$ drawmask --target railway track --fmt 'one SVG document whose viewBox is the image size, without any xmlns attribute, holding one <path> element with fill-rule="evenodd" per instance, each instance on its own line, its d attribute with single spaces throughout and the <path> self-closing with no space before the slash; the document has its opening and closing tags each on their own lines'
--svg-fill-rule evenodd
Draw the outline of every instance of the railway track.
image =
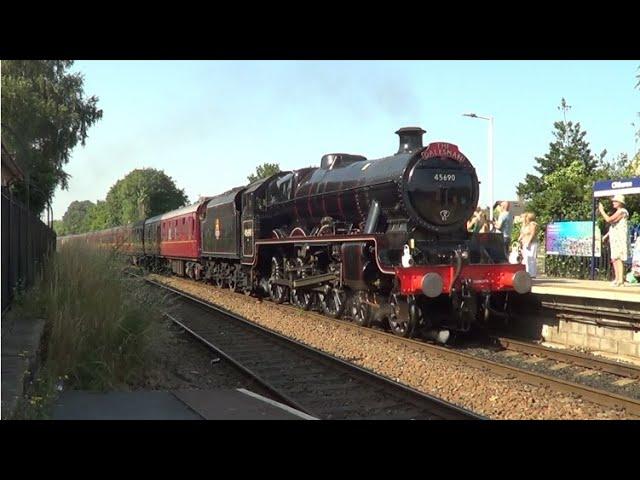
<svg viewBox="0 0 640 480">
<path fill-rule="evenodd" d="M 504 349 L 545 358 L 560 362 L 582 367 L 596 370 L 618 376 L 636 379 L 640 379 L 640 367 L 634 365 L 626 364 L 570 350 L 560 350 L 544 346 L 539 344 L 508 337 L 492 337 L 495 342 Z"/>
<path fill-rule="evenodd" d="M 325 321 L 339 324 L 345 328 L 363 330 L 373 335 L 382 336 L 395 342 L 399 342 L 416 349 L 433 353 L 477 368 L 486 369 L 509 378 L 514 378 L 526 383 L 545 386 L 561 392 L 579 395 L 584 399 L 606 407 L 625 409 L 631 415 L 640 418 L 640 399 L 619 394 L 606 389 L 565 378 L 561 378 L 562 372 L 552 368 L 553 374 L 545 373 L 535 369 L 536 360 L 529 363 L 526 368 L 515 366 L 505 358 L 498 361 L 476 352 L 467 353 L 459 349 L 431 344 L 419 339 L 406 339 L 378 329 L 362 327 L 346 320 L 334 319 L 315 312 L 308 311 L 303 314 L 318 317 Z M 615 362 L 569 351 L 557 351 L 532 343 L 500 337 L 495 341 L 502 342 L 501 348 L 511 351 L 519 349 L 520 353 L 537 357 L 552 357 L 559 363 L 565 363 L 612 374 L 620 378 L 635 378 L 640 373 L 640 369 Z M 286 305 L 277 306 L 301 313 L 297 307 Z"/>
<path fill-rule="evenodd" d="M 395 382 L 389 379 L 264 328 L 228 311 L 176 289 L 149 279 L 145 279 L 148 283 L 165 290 L 170 298 L 170 311 L 166 315 L 175 323 L 224 357 L 270 392 L 277 400 L 316 418 L 325 419 L 422 419 L 427 420 L 460 419 L 467 420 L 485 418 L 477 414 Z"/>
<path fill-rule="evenodd" d="M 472 349 L 467 353 L 458 349 L 431 344 L 422 339 L 405 339 L 379 329 L 362 327 L 345 320 L 336 319 L 314 312 L 304 312 L 324 320 L 341 324 L 348 328 L 363 329 L 376 335 L 432 351 L 453 359 L 458 359 L 469 365 L 488 369 L 497 373 L 536 385 L 544 385 L 562 392 L 575 394 L 593 402 L 608 407 L 624 408 L 631 414 L 640 418 L 640 367 L 593 356 L 575 351 L 554 349 L 529 341 L 506 337 L 489 336 L 490 342 L 506 352 L 516 352 L 529 358 L 520 358 L 518 363 L 512 355 L 508 361 L 498 355 L 481 355 Z M 622 392 L 633 383 L 636 388 L 636 396 L 617 393 L 611 389 Z M 607 378 L 598 380 L 590 375 L 594 372 L 609 374 Z M 537 361 L 544 359 L 555 362 L 543 368 Z M 562 371 L 567 367 L 578 367 L 571 376 L 567 371 Z M 284 308 L 298 311 L 297 307 L 286 305 L 279 305 Z M 597 383 L 603 384 L 606 388 L 595 387 Z M 618 389 L 616 382 L 622 382 Z M 517 363 L 522 366 L 513 366 Z"/>
</svg>

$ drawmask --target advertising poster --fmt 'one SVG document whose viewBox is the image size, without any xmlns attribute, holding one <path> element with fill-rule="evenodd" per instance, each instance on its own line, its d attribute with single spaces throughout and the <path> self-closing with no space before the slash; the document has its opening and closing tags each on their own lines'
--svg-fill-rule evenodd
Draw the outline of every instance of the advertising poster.
<svg viewBox="0 0 640 480">
<path fill-rule="evenodd" d="M 576 256 L 591 257 L 592 243 L 592 221 L 568 221 L 549 224 L 546 231 L 546 255 Z M 595 257 L 601 257 L 601 233 L 599 228 L 596 224 Z"/>
</svg>

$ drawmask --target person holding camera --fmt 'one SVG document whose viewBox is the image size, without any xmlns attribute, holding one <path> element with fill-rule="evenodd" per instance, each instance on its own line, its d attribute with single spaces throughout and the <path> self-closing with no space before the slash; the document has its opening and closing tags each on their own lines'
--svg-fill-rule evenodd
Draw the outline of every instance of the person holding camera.
<svg viewBox="0 0 640 480">
<path fill-rule="evenodd" d="M 625 199 L 623 195 L 615 195 L 612 200 L 615 211 L 612 215 L 607 215 L 601 202 L 599 204 L 599 211 L 606 222 L 610 224 L 609 233 L 609 239 L 611 251 L 611 261 L 613 265 L 615 275 L 615 279 L 612 283 L 613 286 L 624 286 L 624 263 L 628 258 L 628 245 L 629 241 L 628 234 L 628 222 L 629 214 L 625 207 Z"/>
</svg>

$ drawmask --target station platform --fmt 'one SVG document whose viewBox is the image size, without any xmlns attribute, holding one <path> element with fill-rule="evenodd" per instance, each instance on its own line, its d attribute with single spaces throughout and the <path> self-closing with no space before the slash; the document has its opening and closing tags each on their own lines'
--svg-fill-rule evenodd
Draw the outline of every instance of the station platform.
<svg viewBox="0 0 640 480">
<path fill-rule="evenodd" d="M 535 302 L 531 307 L 535 313 L 536 320 L 529 326 L 538 332 L 543 341 L 552 344 L 589 351 L 597 355 L 604 355 L 617 360 L 635 362 L 640 361 L 640 285 L 632 285 L 617 287 L 612 286 L 610 282 L 559 278 L 547 278 L 541 277 L 533 280 L 532 292 Z"/>
<path fill-rule="evenodd" d="M 0 419 L 12 419 L 20 399 L 31 381 L 35 377 L 40 361 L 40 345 L 45 323 L 42 319 L 17 318 L 11 314 L 3 316 L 0 330 L 1 370 L 1 402 Z"/>
<path fill-rule="evenodd" d="M 316 418 L 245 389 L 234 390 L 191 390 L 111 392 L 101 393 L 82 391 L 71 391 L 63 392 L 55 403 L 52 416 L 53 420 L 308 420 Z"/>
<path fill-rule="evenodd" d="M 624 287 L 613 287 L 610 282 L 591 280 L 582 280 L 563 278 L 547 278 L 541 277 L 532 280 L 532 293 L 543 295 L 556 295 L 568 297 L 575 297 L 608 300 L 615 300 L 629 302 L 640 303 L 640 284 L 629 285 Z"/>
</svg>

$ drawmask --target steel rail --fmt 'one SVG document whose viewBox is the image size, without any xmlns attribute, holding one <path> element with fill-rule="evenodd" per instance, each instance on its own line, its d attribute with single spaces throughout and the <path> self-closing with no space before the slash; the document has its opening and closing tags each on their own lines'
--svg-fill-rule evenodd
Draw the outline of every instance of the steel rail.
<svg viewBox="0 0 640 480">
<path fill-rule="evenodd" d="M 618 309 L 610 307 L 584 305 L 561 302 L 543 300 L 541 302 L 541 306 L 550 310 L 562 312 L 569 312 L 580 313 L 595 317 L 599 316 L 604 317 L 608 316 L 620 318 L 632 324 L 640 319 L 640 311 L 626 308 Z M 640 305 L 640 304 L 633 304 L 634 307 Z M 637 324 L 635 326 L 637 329 Z"/>
<path fill-rule="evenodd" d="M 294 400 L 290 398 L 285 394 L 279 391 L 251 370 L 236 360 L 219 347 L 212 343 L 182 322 L 173 316 L 165 312 L 164 315 L 174 323 L 224 358 L 250 378 L 256 382 L 270 393 L 276 397 L 276 399 L 306 414 L 311 415 L 305 408 Z"/>
<path fill-rule="evenodd" d="M 408 404 L 415 405 L 419 404 L 423 408 L 431 409 L 434 415 L 444 419 L 461 419 L 470 420 L 485 419 L 486 417 L 392 380 L 375 372 L 346 361 L 257 324 L 230 311 L 181 290 L 147 278 L 141 277 L 149 284 L 157 286 L 201 307 L 217 313 L 287 344 L 317 358 L 338 368 L 362 379 L 369 384 L 384 388 L 394 396 L 405 400 Z M 170 319 L 196 338 L 217 352 L 269 391 L 278 396 L 282 402 L 310 415 L 317 416 L 316 412 L 312 411 L 277 388 L 259 374 L 248 368 L 230 354 L 218 346 L 206 340 L 203 335 L 190 328 L 183 322 L 167 314 Z"/>
<path fill-rule="evenodd" d="M 596 358 L 591 355 L 569 350 L 560 350 L 544 346 L 539 344 L 508 337 L 492 337 L 499 345 L 506 349 L 528 354 L 535 355 L 587 368 L 605 372 L 620 376 L 640 379 L 640 367 L 629 364 L 625 364 L 607 359 Z"/>
<path fill-rule="evenodd" d="M 312 312 L 305 312 L 331 322 L 338 323 L 347 327 L 366 331 L 390 339 L 439 354 L 445 357 L 462 361 L 471 366 L 489 369 L 504 376 L 516 378 L 527 383 L 550 387 L 562 392 L 577 394 L 588 400 L 603 406 L 623 408 L 633 415 L 640 418 L 640 401 L 613 393 L 535 372 L 531 372 L 523 369 L 481 358 L 445 347 L 431 344 L 418 340 L 400 337 L 388 332 L 360 326 L 344 320 L 339 320 Z M 604 370 L 608 367 L 603 364 L 614 363 L 609 368 L 613 369 L 618 364 L 604 360 L 592 359 L 599 364 L 599 369 Z M 620 371 L 626 371 L 635 377 L 637 370 L 633 367 L 629 370 L 625 370 L 625 366 L 621 364 Z M 290 306 L 284 306 L 285 308 L 299 310 Z"/>
<path fill-rule="evenodd" d="M 303 311 L 303 313 L 352 329 L 365 332 L 413 347 L 422 351 L 430 352 L 453 360 L 457 360 L 476 368 L 483 368 L 509 378 L 515 378 L 526 383 L 548 387 L 561 392 L 579 395 L 585 399 L 605 407 L 623 408 L 633 416 L 640 418 L 640 401 L 588 386 L 538 373 L 529 371 L 472 355 L 447 347 L 431 344 L 415 339 L 405 338 L 380 330 L 360 326 L 345 320 L 336 319 L 319 314 L 315 312 Z M 301 313 L 300 309 L 293 306 L 280 304 L 276 306 Z M 206 302 L 209 306 L 213 304 Z"/>
</svg>

